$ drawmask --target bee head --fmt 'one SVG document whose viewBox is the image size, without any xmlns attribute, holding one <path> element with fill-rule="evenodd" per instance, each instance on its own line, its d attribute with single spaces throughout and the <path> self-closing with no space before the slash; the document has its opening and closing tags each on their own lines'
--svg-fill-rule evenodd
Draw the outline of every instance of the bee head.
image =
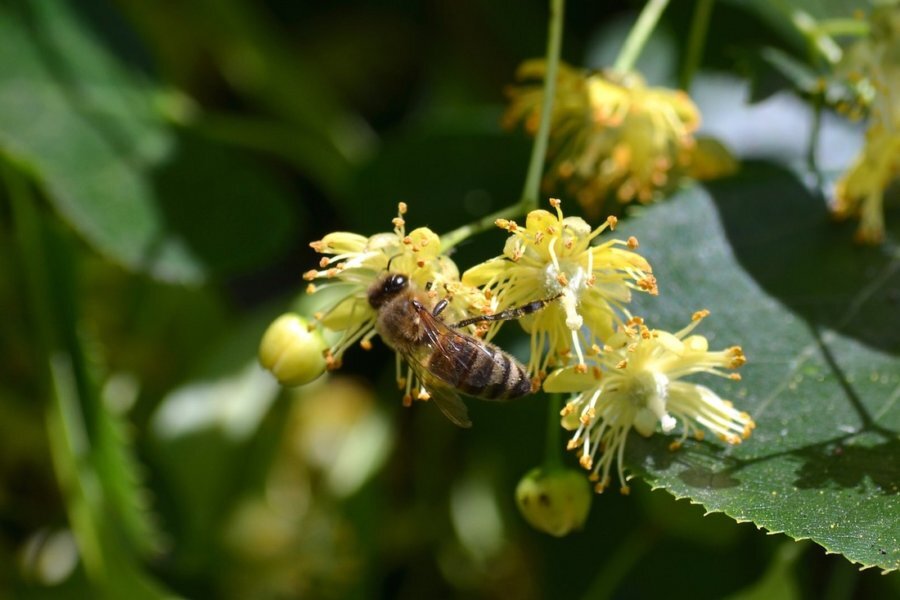
<svg viewBox="0 0 900 600">
<path fill-rule="evenodd" d="M 396 273 L 388 273 L 369 288 L 368 295 L 368 301 L 372 307 L 378 309 L 395 296 L 408 288 L 409 283 L 408 278 L 404 275 Z"/>
</svg>

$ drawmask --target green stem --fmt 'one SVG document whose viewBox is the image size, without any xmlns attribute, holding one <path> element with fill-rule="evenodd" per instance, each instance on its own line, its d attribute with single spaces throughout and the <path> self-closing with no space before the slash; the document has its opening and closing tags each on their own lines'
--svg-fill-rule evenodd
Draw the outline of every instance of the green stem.
<svg viewBox="0 0 900 600">
<path fill-rule="evenodd" d="M 868 21 L 852 18 L 836 18 L 818 21 L 818 30 L 823 33 L 830 36 L 854 36 L 861 37 L 869 35 L 870 31 L 870 27 Z"/>
<path fill-rule="evenodd" d="M 820 94 L 814 98 L 813 115 L 806 159 L 809 172 L 814 175 L 816 182 L 816 188 L 820 195 L 825 188 L 824 176 L 818 165 L 816 154 L 820 139 L 822 121 L 823 105 L 823 100 Z"/>
<path fill-rule="evenodd" d="M 694 10 L 683 67 L 680 79 L 680 87 L 685 91 L 689 90 L 694 75 L 698 69 L 703 56 L 711 14 L 715 0 L 697 0 Z"/>
<path fill-rule="evenodd" d="M 822 57 L 830 64 L 835 64 L 842 58 L 842 51 L 840 47 L 829 34 L 820 29 L 819 24 L 814 17 L 803 11 L 799 10 L 795 10 L 790 15 L 790 19 L 793 24 L 805 37 L 810 50 L 811 58 Z"/>
<path fill-rule="evenodd" d="M 512 219 L 526 213 L 528 209 L 524 201 L 504 208 L 486 216 L 480 218 L 473 222 L 451 231 L 441 237 L 441 250 L 445 252 L 471 236 L 489 229 L 494 226 L 495 222 L 499 219 Z"/>
<path fill-rule="evenodd" d="M 555 97 L 562 38 L 564 9 L 564 0 L 550 0 L 550 14 L 546 55 L 547 66 L 544 83 L 543 95 L 544 101 L 542 106 L 540 123 L 533 145 L 521 201 L 525 212 L 537 208 L 539 199 L 540 187 L 540 182 L 543 171 L 549 137 L 551 116 Z"/>
<path fill-rule="evenodd" d="M 561 435 L 560 412 L 562 404 L 562 394 L 551 394 L 548 400 L 547 431 L 546 436 L 545 456 L 543 466 L 548 471 L 562 467 L 561 452 Z"/>
<path fill-rule="evenodd" d="M 441 249 L 446 251 L 471 236 L 491 228 L 498 219 L 512 219 L 537 208 L 539 199 L 540 182 L 547 150 L 552 110 L 561 48 L 564 10 L 564 0 L 550 0 L 550 14 L 546 55 L 547 67 L 543 92 L 545 100 L 542 107 L 540 124 L 533 144 L 525 183 L 520 201 L 516 204 L 504 208 L 441 236 Z"/>
<path fill-rule="evenodd" d="M 613 69 L 621 73 L 631 71 L 645 44 L 656 25 L 669 0 L 649 0 L 643 9 L 627 38 L 614 64 Z"/>
</svg>

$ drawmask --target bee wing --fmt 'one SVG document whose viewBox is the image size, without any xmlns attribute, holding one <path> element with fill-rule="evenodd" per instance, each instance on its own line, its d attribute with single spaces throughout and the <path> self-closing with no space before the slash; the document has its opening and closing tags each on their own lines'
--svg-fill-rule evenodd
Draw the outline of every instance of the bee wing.
<svg viewBox="0 0 900 600">
<path fill-rule="evenodd" d="M 455 373 L 468 373 L 473 365 L 464 361 L 461 357 L 468 356 L 471 348 L 476 348 L 479 353 L 485 354 L 490 363 L 496 361 L 496 356 L 488 350 L 488 344 L 482 340 L 469 335 L 462 331 L 452 328 L 426 310 L 420 310 L 419 315 L 422 320 L 429 345 L 436 352 L 450 360 L 454 366 L 451 371 Z M 504 402 L 508 398 L 491 398 L 479 396 L 480 400 Z M 455 382 L 446 380 L 438 374 L 432 374 L 432 379 L 438 378 L 453 387 Z M 494 347 L 495 353 L 503 351 Z M 510 356 L 509 358 L 517 363 L 516 359 Z"/>
<path fill-rule="evenodd" d="M 423 363 L 423 356 L 417 353 L 401 353 L 420 382 L 424 386 L 430 397 L 445 416 L 454 424 L 464 428 L 470 428 L 472 423 L 468 416 L 467 408 L 456 391 L 430 373 Z"/>
<path fill-rule="evenodd" d="M 442 412 L 451 422 L 460 427 L 467 428 L 471 427 L 472 423 L 468 416 L 468 410 L 458 394 L 451 388 L 442 385 L 427 387 L 431 398 Z"/>
</svg>

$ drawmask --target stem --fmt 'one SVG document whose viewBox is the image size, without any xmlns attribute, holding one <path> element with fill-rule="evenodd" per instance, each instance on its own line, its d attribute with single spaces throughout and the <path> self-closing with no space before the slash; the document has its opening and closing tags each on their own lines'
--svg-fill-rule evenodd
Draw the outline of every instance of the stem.
<svg viewBox="0 0 900 600">
<path fill-rule="evenodd" d="M 516 204 L 506 207 L 466 225 L 460 227 L 446 234 L 441 237 L 441 249 L 445 251 L 455 246 L 472 235 L 482 232 L 492 227 L 497 219 L 505 218 L 509 219 L 517 217 L 537 208 L 539 196 L 540 184 L 548 143 L 551 117 L 556 87 L 556 81 L 560 56 L 563 26 L 564 0 L 550 0 L 550 13 L 546 54 L 547 69 L 545 77 L 543 93 L 545 100 L 542 107 L 540 124 L 533 144 L 525 183 L 520 201 Z"/>
<path fill-rule="evenodd" d="M 613 66 L 614 70 L 621 72 L 628 72 L 632 69 L 645 44 L 656 25 L 669 0 L 649 0 L 643 9 L 627 38 Z"/>
<path fill-rule="evenodd" d="M 562 402 L 562 395 L 557 393 L 549 395 L 548 404 L 547 427 L 545 454 L 543 466 L 547 472 L 562 466 L 562 462 L 560 454 L 560 432 L 561 428 L 560 419 L 560 413 Z"/>
<path fill-rule="evenodd" d="M 526 213 L 529 207 L 523 201 L 516 204 L 506 207 L 493 213 L 480 218 L 468 224 L 451 231 L 441 237 L 441 250 L 445 252 L 458 244 L 462 241 L 473 235 L 490 229 L 498 219 L 511 219 L 522 215 Z"/>
<path fill-rule="evenodd" d="M 687 91 L 702 59 L 705 46 L 712 9 L 715 0 L 697 0 L 693 15 L 685 58 L 680 80 L 680 88 Z"/>
<path fill-rule="evenodd" d="M 820 196 L 823 192 L 825 183 L 823 174 L 819 168 L 816 155 L 818 145 L 820 140 L 823 105 L 823 100 L 820 94 L 814 97 L 813 116 L 806 157 L 807 167 L 814 176 L 816 181 L 816 191 Z"/>
<path fill-rule="evenodd" d="M 545 76 L 543 94 L 544 101 L 542 107 L 540 124 L 535 137 L 521 200 L 524 213 L 537 208 L 540 188 L 540 181 L 543 170 L 549 136 L 551 116 L 556 92 L 557 75 L 561 48 L 564 8 L 564 0 L 550 0 L 550 14 L 546 55 L 547 70 Z"/>
<path fill-rule="evenodd" d="M 820 32 L 830 36 L 856 36 L 861 37 L 869 35 L 870 29 L 868 22 L 859 19 L 851 18 L 834 18 L 832 19 L 822 20 L 818 22 L 818 28 Z"/>
</svg>

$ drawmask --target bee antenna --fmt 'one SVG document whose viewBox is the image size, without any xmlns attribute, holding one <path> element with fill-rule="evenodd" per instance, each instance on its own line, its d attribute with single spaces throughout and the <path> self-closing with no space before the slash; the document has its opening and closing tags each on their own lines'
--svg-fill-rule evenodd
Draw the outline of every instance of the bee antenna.
<svg viewBox="0 0 900 600">
<path fill-rule="evenodd" d="M 401 252 L 390 257 L 387 264 L 386 269 L 389 273 L 392 261 L 396 258 L 401 255 Z"/>
</svg>

